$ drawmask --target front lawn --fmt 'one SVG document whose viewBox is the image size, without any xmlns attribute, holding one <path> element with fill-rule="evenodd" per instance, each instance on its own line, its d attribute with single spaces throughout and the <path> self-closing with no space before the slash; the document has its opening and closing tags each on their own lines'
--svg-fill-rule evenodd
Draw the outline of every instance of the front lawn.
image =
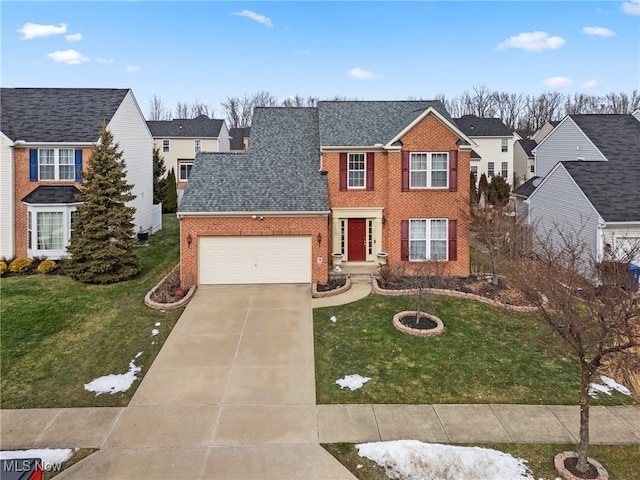
<svg viewBox="0 0 640 480">
<path fill-rule="evenodd" d="M 1 297 L 0 320 L 2 408 L 32 408 L 100 406 L 126 406 L 181 313 L 181 309 L 164 313 L 144 306 L 144 296 L 179 260 L 179 226 L 175 214 L 163 215 L 163 229 L 150 238 L 149 245 L 135 248 L 141 259 L 142 274 L 133 280 L 111 285 L 85 285 L 64 276 L 32 275 L 0 279 Z M 125 393 L 96 395 L 83 389 L 83 385 L 98 377 L 111 374 L 125 373 L 138 352 L 143 352 L 134 362 L 143 367 L 132 387 Z M 152 329 L 159 329 L 159 335 L 152 336 Z"/>
<path fill-rule="evenodd" d="M 413 309 L 409 297 L 388 297 L 373 295 L 351 304 L 314 310 L 317 404 L 364 403 L 428 404 L 457 403 L 566 404 L 577 404 L 579 399 L 579 376 L 577 363 L 558 354 L 546 353 L 539 340 L 550 335 L 533 320 L 532 314 L 520 314 L 503 311 L 479 302 L 448 297 L 432 297 L 432 312 L 443 320 L 446 330 L 443 335 L 426 339 L 403 334 L 392 326 L 393 315 L 401 311 Z M 353 391 L 335 384 L 336 380 L 353 373 L 372 379 L 361 388 Z M 612 396 L 600 395 L 592 401 L 594 405 L 634 403 L 631 397 L 615 392 Z M 329 320 L 335 315 L 336 322 Z"/>
<path fill-rule="evenodd" d="M 565 451 L 576 451 L 576 445 L 526 444 L 481 444 L 476 446 L 501 451 L 526 460 L 528 466 L 531 470 L 535 479 L 554 479 L 558 476 L 553 466 L 553 459 L 556 454 Z M 592 445 L 588 455 L 600 462 L 608 470 L 610 480 L 627 480 L 640 478 L 640 445 L 617 445 L 613 446 L 597 445 Z M 354 476 L 360 480 L 388 480 L 383 468 L 379 466 L 374 462 L 366 458 L 360 457 L 354 444 L 341 443 L 322 445 L 325 449 L 350 470 Z"/>
</svg>

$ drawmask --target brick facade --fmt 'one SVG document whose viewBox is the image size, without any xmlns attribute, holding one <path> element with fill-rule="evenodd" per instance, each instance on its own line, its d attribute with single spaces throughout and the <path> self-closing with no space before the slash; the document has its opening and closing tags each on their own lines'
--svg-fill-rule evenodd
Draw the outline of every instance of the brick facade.
<svg viewBox="0 0 640 480">
<path fill-rule="evenodd" d="M 417 152 L 458 150 L 458 182 L 457 191 L 451 192 L 447 189 L 419 189 L 406 192 L 402 192 L 402 151 L 374 151 L 374 190 L 353 189 L 344 191 L 340 190 L 339 152 L 324 152 L 322 157 L 323 169 L 328 172 L 329 200 L 331 208 L 370 207 L 383 207 L 384 223 L 382 227 L 381 250 L 387 252 L 389 265 L 398 264 L 401 260 L 401 221 L 413 218 L 445 218 L 458 220 L 457 250 L 458 254 L 456 261 L 445 262 L 445 273 L 449 275 L 468 276 L 470 267 L 469 250 L 469 228 L 470 156 L 470 150 L 459 150 L 457 145 L 458 137 L 434 115 L 428 115 L 402 137 L 402 150 Z M 332 251 L 340 251 L 339 246 L 334 246 Z"/>
<path fill-rule="evenodd" d="M 14 147 L 14 172 L 15 184 L 14 199 L 15 211 L 14 215 L 15 227 L 15 253 L 16 257 L 26 257 L 28 249 L 27 237 L 28 233 L 27 226 L 27 206 L 21 201 L 24 197 L 41 185 L 53 185 L 57 186 L 74 185 L 80 189 L 80 183 L 72 181 L 30 181 L 29 168 L 29 148 L 24 148 Z M 83 169 L 84 169 L 92 152 L 92 147 L 82 147 L 83 155 Z M 65 148 L 73 148 L 75 147 L 65 145 Z"/>
<path fill-rule="evenodd" d="M 327 282 L 328 277 L 329 243 L 327 215 L 309 216 L 270 216 L 266 213 L 263 220 L 253 219 L 250 215 L 234 217 L 213 217 L 185 216 L 180 219 L 181 269 L 181 283 L 185 286 L 197 285 L 198 281 L 198 237 L 205 236 L 265 236 L 298 235 L 311 236 L 312 244 L 311 260 L 313 264 L 311 282 L 323 284 Z M 186 240 L 190 234 L 192 240 L 190 246 Z M 319 257 L 323 258 L 320 265 L 316 261 Z M 319 234 L 322 237 L 319 244 L 317 240 Z"/>
</svg>

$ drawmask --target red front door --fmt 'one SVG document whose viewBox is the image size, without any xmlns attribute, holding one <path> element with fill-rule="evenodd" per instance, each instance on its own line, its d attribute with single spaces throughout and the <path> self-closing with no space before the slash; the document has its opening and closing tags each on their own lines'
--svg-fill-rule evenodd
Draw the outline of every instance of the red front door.
<svg viewBox="0 0 640 480">
<path fill-rule="evenodd" d="M 366 261 L 366 219 L 348 219 L 348 261 Z"/>
</svg>

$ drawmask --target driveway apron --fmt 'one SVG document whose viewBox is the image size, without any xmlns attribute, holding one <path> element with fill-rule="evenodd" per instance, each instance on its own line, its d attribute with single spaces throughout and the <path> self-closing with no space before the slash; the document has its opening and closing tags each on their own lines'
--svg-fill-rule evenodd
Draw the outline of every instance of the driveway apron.
<svg viewBox="0 0 640 480">
<path fill-rule="evenodd" d="M 319 445 L 315 399 L 313 328 L 310 285 L 251 285 L 247 286 L 201 286 L 177 323 L 127 408 L 122 413 L 99 451 L 65 472 L 59 478 L 168 478 L 247 479 L 257 478 L 354 479 L 352 475 Z"/>
</svg>

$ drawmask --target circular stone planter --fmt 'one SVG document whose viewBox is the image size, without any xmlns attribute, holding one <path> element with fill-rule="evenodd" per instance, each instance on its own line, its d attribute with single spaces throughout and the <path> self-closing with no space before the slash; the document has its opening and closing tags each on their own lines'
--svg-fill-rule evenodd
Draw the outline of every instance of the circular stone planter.
<svg viewBox="0 0 640 480">
<path fill-rule="evenodd" d="M 441 319 L 433 315 L 422 312 L 410 311 L 404 311 L 396 314 L 393 318 L 393 323 L 394 327 L 404 333 L 416 336 L 427 337 L 436 336 L 441 334 L 446 330 Z M 425 328 L 410 326 L 403 323 L 403 318 L 416 316 L 421 318 L 428 319 L 425 323 Z"/>
<path fill-rule="evenodd" d="M 566 468 L 565 462 L 570 459 L 577 459 L 578 455 L 576 452 L 565 451 L 558 454 L 554 457 L 554 467 L 563 480 L 584 480 L 587 478 L 590 480 L 608 480 L 609 476 L 607 471 L 600 463 L 589 457 L 587 462 L 597 470 L 597 476 L 583 477 L 575 475 Z"/>
</svg>

